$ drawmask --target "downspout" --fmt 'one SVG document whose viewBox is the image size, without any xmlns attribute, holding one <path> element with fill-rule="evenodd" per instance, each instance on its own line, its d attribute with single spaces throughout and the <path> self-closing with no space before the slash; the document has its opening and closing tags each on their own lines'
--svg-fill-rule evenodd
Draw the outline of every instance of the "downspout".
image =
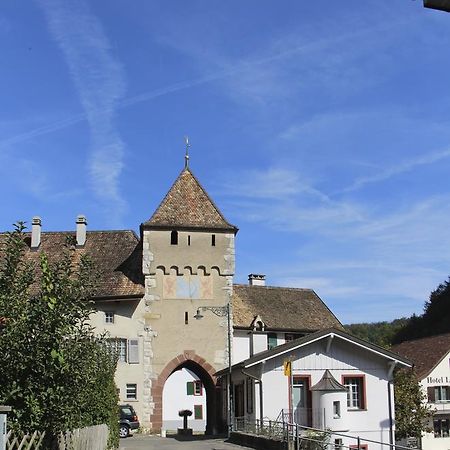
<svg viewBox="0 0 450 450">
<path fill-rule="evenodd" d="M 264 416 L 263 413 L 263 386 L 262 379 L 259 378 L 253 375 L 246 372 L 242 369 L 241 368 L 241 373 L 246 376 L 247 376 L 252 379 L 256 381 L 255 382 L 259 384 L 259 392 L 260 408 L 259 406 L 260 412 L 260 422 L 262 425 Z"/>
<path fill-rule="evenodd" d="M 394 441 L 393 418 L 392 409 L 392 390 L 393 382 L 392 384 L 393 377 L 393 373 L 397 363 L 396 361 L 393 361 L 389 364 L 387 390 L 388 388 L 388 398 L 389 420 L 389 439 L 391 447 L 393 449 Z"/>
<path fill-rule="evenodd" d="M 393 427 L 392 405 L 392 396 L 391 391 L 392 381 L 388 380 L 387 386 L 388 392 L 388 397 L 389 417 L 389 441 L 392 449 L 394 444 Z"/>
</svg>

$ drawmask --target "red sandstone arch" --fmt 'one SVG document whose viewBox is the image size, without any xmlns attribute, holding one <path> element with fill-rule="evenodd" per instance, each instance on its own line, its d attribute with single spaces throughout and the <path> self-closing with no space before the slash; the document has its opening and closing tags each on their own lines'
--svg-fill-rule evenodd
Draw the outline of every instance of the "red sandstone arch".
<svg viewBox="0 0 450 450">
<path fill-rule="evenodd" d="M 184 350 L 183 353 L 172 359 L 163 369 L 156 380 L 152 382 L 151 395 L 155 406 L 150 418 L 151 425 L 153 430 L 161 430 L 162 426 L 162 401 L 164 384 L 169 377 L 179 366 L 189 362 L 194 362 L 203 369 L 210 378 L 212 385 L 216 386 L 216 378 L 214 374 L 216 371 L 205 359 L 196 354 L 194 350 Z"/>
</svg>

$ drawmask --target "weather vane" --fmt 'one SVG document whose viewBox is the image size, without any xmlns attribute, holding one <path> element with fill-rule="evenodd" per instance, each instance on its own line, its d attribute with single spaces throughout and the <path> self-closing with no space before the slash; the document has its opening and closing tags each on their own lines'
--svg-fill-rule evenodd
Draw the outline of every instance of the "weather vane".
<svg viewBox="0 0 450 450">
<path fill-rule="evenodd" d="M 188 136 L 185 136 L 186 151 L 185 156 L 185 168 L 188 168 L 189 166 L 189 149 L 190 145 Z"/>
</svg>

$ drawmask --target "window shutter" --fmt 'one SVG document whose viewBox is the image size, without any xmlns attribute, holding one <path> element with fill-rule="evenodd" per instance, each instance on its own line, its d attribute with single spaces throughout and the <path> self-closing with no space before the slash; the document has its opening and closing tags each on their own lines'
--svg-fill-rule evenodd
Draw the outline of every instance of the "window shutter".
<svg viewBox="0 0 450 450">
<path fill-rule="evenodd" d="M 428 402 L 434 402 L 435 400 L 435 388 L 433 387 L 429 387 L 427 388 Z"/>
<path fill-rule="evenodd" d="M 203 419 L 203 410 L 202 405 L 194 405 L 194 419 L 200 420 Z"/>
<path fill-rule="evenodd" d="M 267 337 L 268 339 L 268 348 L 269 350 L 277 346 L 278 342 L 277 341 L 277 334 L 275 333 L 268 333 Z"/>
<path fill-rule="evenodd" d="M 360 383 L 359 385 L 361 402 L 360 400 L 360 408 L 363 409 L 367 409 L 366 400 L 366 393 L 365 380 L 365 376 L 364 376 L 360 378 Z"/>
<path fill-rule="evenodd" d="M 194 395 L 194 382 L 187 382 L 186 387 L 187 385 L 187 395 Z"/>
<path fill-rule="evenodd" d="M 128 342 L 128 362 L 131 364 L 138 364 L 139 362 L 139 340 L 137 339 L 130 339 Z"/>
</svg>

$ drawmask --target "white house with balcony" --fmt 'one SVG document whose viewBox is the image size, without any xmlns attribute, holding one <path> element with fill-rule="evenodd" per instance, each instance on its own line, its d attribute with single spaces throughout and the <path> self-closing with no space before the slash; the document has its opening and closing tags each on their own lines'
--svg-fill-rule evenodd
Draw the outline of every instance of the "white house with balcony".
<svg viewBox="0 0 450 450">
<path fill-rule="evenodd" d="M 276 420 L 281 418 L 302 425 L 361 438 L 361 449 L 388 449 L 372 441 L 387 444 L 394 444 L 394 395 L 392 382 L 394 369 L 412 367 L 407 359 L 385 349 L 364 341 L 337 329 L 331 329 L 319 331 L 259 353 L 232 366 L 232 379 L 234 399 L 234 415 L 237 420 L 260 421 L 267 419 Z M 358 441 L 335 433 L 332 438 L 334 445 L 351 447 Z M 225 385 L 228 381 L 228 370 L 222 370 L 216 374 Z M 285 362 L 290 362 L 291 370 L 289 377 L 285 373 Z"/>
<path fill-rule="evenodd" d="M 393 346 L 393 350 L 410 359 L 414 364 L 415 372 L 425 394 L 427 403 L 434 412 L 432 423 L 429 424 L 431 432 L 423 433 L 421 447 L 424 450 L 446 450 L 450 448 L 450 333 L 409 341 Z"/>
</svg>

